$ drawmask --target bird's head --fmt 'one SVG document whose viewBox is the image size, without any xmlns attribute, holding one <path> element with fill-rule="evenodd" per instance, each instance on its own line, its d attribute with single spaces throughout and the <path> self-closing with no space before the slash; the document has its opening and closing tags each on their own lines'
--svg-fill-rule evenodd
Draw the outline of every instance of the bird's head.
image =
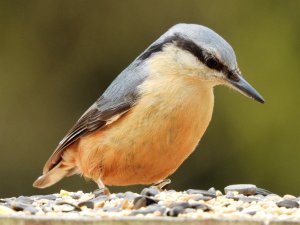
<svg viewBox="0 0 300 225">
<path fill-rule="evenodd" d="M 239 69 L 234 51 L 233 49 L 222 37 L 212 30 L 204 26 L 193 24 L 178 24 L 173 26 L 138 57 L 138 61 L 146 61 L 155 57 L 161 57 L 159 59 L 161 67 L 166 67 L 170 70 L 173 66 L 178 70 L 182 70 L 182 74 L 189 76 L 194 76 L 207 81 L 213 86 L 221 84 L 231 87 L 236 90 L 249 97 L 254 99 L 259 102 L 264 103 L 264 99 L 243 77 Z"/>
</svg>

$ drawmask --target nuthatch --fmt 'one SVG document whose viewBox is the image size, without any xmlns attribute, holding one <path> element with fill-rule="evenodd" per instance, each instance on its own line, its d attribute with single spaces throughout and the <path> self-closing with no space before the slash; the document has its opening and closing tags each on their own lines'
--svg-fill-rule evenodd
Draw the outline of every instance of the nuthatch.
<svg viewBox="0 0 300 225">
<path fill-rule="evenodd" d="M 34 183 L 33 187 L 44 188 L 54 184 L 66 176 L 77 174 L 93 179 L 101 189 L 108 185 L 117 185 L 150 184 L 158 182 L 171 175 L 194 150 L 209 124 L 213 112 L 214 98 L 213 90 L 214 86 L 222 84 L 230 87 L 262 103 L 264 99 L 242 76 L 237 64 L 235 53 L 231 46 L 220 36 L 209 28 L 194 24 L 178 24 L 172 27 L 141 54 L 123 71 L 119 75 L 99 98 L 82 116 L 62 140 L 44 166 L 43 173 Z"/>
</svg>

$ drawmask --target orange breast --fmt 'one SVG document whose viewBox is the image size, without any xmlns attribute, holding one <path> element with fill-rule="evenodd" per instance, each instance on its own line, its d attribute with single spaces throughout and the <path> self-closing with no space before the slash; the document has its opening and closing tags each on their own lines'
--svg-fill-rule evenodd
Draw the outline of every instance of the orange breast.
<svg viewBox="0 0 300 225">
<path fill-rule="evenodd" d="M 105 128 L 81 138 L 78 145 L 77 164 L 84 176 L 89 177 L 95 180 L 100 179 L 107 185 L 150 184 L 161 180 L 172 174 L 193 151 L 206 129 L 210 121 L 213 108 L 213 89 L 204 85 L 200 82 L 196 82 L 192 79 L 181 80 L 176 79 L 168 82 L 172 83 L 172 86 L 144 93 L 139 102 L 132 110 L 116 121 Z M 148 81 L 151 83 L 145 83 L 143 89 L 148 90 L 154 81 Z"/>
</svg>

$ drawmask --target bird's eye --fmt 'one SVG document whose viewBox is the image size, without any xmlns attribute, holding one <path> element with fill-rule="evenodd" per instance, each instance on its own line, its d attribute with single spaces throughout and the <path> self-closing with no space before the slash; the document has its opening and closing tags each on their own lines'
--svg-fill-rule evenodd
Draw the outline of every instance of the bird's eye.
<svg viewBox="0 0 300 225">
<path fill-rule="evenodd" d="M 209 68 L 214 69 L 218 69 L 220 64 L 219 63 L 218 61 L 213 58 L 208 58 L 210 59 L 207 59 L 206 63 Z"/>
</svg>

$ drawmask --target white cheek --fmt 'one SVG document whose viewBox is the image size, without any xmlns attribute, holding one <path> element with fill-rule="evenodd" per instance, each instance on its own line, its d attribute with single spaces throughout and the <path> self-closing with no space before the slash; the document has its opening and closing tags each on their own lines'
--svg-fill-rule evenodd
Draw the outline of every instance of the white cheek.
<svg viewBox="0 0 300 225">
<path fill-rule="evenodd" d="M 213 70 L 212 75 L 214 77 L 218 79 L 223 79 L 224 76 L 223 73 Z"/>
<path fill-rule="evenodd" d="M 177 61 L 183 68 L 188 69 L 191 71 L 194 71 L 194 73 L 190 75 L 195 75 L 203 78 L 209 80 L 213 80 L 217 79 L 218 80 L 222 78 L 223 76 L 223 74 L 219 72 L 209 68 L 193 55 L 190 52 L 180 50 L 176 52 L 176 59 Z"/>
<path fill-rule="evenodd" d="M 212 82 L 212 85 L 218 85 L 222 79 L 222 73 L 216 71 L 209 68 L 199 60 L 199 59 L 189 52 L 178 48 L 172 45 L 165 47 L 163 51 L 150 58 L 148 64 L 150 68 L 152 76 L 156 75 L 161 76 L 161 74 L 167 75 L 174 74 L 182 76 L 188 76 L 200 78 L 200 79 Z"/>
<path fill-rule="evenodd" d="M 196 69 L 197 68 L 202 64 L 197 58 L 190 53 L 186 51 L 178 50 L 176 53 L 176 61 L 180 64 L 185 67 L 192 68 Z"/>
</svg>

